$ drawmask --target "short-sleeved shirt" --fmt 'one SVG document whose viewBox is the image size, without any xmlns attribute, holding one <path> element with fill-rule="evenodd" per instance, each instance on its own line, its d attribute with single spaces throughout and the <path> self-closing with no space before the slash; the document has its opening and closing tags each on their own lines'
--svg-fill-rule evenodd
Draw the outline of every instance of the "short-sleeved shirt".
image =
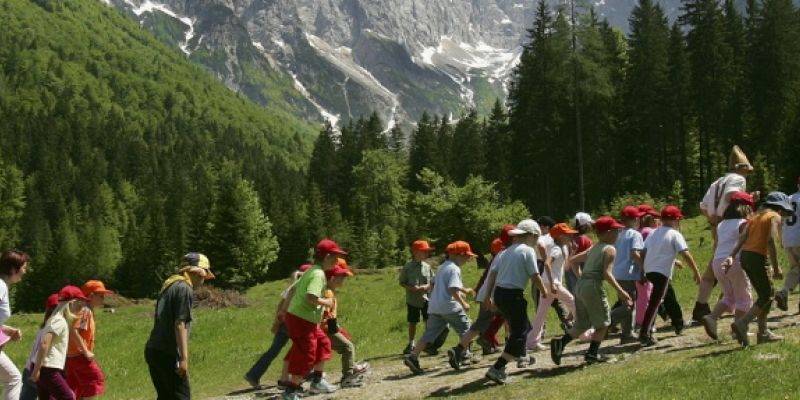
<svg viewBox="0 0 800 400">
<path fill-rule="evenodd" d="M 519 289 L 524 290 L 529 280 L 534 274 L 538 274 L 537 263 L 537 255 L 535 250 L 526 244 L 522 243 L 516 243 L 506 249 L 502 257 L 498 263 L 496 281 L 495 286 L 510 289 Z"/>
<path fill-rule="evenodd" d="M 543 248 L 545 252 L 544 254 L 547 258 L 547 256 L 552 248 L 555 244 L 554 240 L 549 233 L 541 236 L 537 239 L 537 244 Z M 541 260 L 543 261 L 545 260 L 538 256 L 537 252 L 537 260 Z"/>
<path fill-rule="evenodd" d="M 147 343 L 145 347 L 178 357 L 179 352 L 176 339 L 175 328 L 176 323 L 180 321 L 184 322 L 188 333 L 191 332 L 192 321 L 193 289 L 187 282 L 179 281 L 172 284 L 160 294 L 156 304 L 156 309 L 154 325 Z"/>
<path fill-rule="evenodd" d="M 412 260 L 405 265 L 400 272 L 399 279 L 401 285 L 421 286 L 430 284 L 434 276 L 434 272 L 428 263 L 424 262 L 418 262 Z M 414 292 L 406 290 L 406 303 L 417 308 L 422 308 L 428 300 L 428 292 Z"/>
<path fill-rule="evenodd" d="M 757 253 L 762 255 L 767 256 L 769 244 L 769 239 L 773 218 L 781 218 L 777 212 L 771 211 L 759 212 L 752 216 L 748 224 L 747 238 L 742 247 L 742 251 L 748 251 Z"/>
<path fill-rule="evenodd" d="M 746 190 L 746 178 L 736 173 L 728 173 L 711 184 L 700 204 L 700 208 L 704 210 L 709 214 L 721 217 L 729 205 L 729 200 L 730 194 L 737 192 Z M 719 193 L 719 201 L 716 200 Z M 716 209 L 714 207 L 716 201 Z"/>
<path fill-rule="evenodd" d="M 612 245 L 604 244 L 602 242 L 597 245 L 592 247 L 587 255 L 587 259 L 584 265 L 580 279 L 580 281 L 588 281 L 586 280 L 601 281 L 604 279 L 604 271 L 605 267 L 604 262 L 604 250 Z"/>
<path fill-rule="evenodd" d="M 311 304 L 307 301 L 306 295 L 311 294 L 319 298 L 323 297 L 327 284 L 326 276 L 321 266 L 316 265 L 305 272 L 295 285 L 295 290 L 287 311 L 295 316 L 315 324 L 320 323 L 324 309 L 323 305 Z"/>
<path fill-rule="evenodd" d="M 62 313 L 52 314 L 45 324 L 44 329 L 44 334 L 52 333 L 53 337 L 50 348 L 44 359 L 42 366 L 47 368 L 64 369 L 66 358 L 69 336 L 68 322 L 64 317 Z"/>
<path fill-rule="evenodd" d="M 668 226 L 661 226 L 654 231 L 647 239 L 644 244 L 646 252 L 644 267 L 645 273 L 657 272 L 671 279 L 675 260 L 678 253 L 689 249 L 687 244 L 682 234 L 678 231 Z"/>
<path fill-rule="evenodd" d="M 640 251 L 644 249 L 644 241 L 640 232 L 630 228 L 625 228 L 619 235 L 615 244 L 616 254 L 615 263 L 613 269 L 613 275 L 616 280 L 626 280 L 624 281 L 638 280 L 642 277 L 640 268 L 636 263 L 632 254 L 636 250 Z"/>
<path fill-rule="evenodd" d="M 451 288 L 463 289 L 463 283 L 461 279 L 461 269 L 453 262 L 447 259 L 440 267 L 434 279 L 434 286 L 430 296 L 428 311 L 429 314 L 445 314 L 458 313 L 463 311 L 459 302 L 454 299 L 449 290 Z"/>
<path fill-rule="evenodd" d="M 800 207 L 797 206 L 800 204 L 800 191 L 790 196 L 789 200 L 794 210 L 792 216 L 784 219 L 782 230 L 782 243 L 785 248 L 800 247 Z"/>
<path fill-rule="evenodd" d="M 567 249 L 563 246 L 554 244 L 550 248 L 548 256 L 553 258 L 552 259 L 551 269 L 554 282 L 561 283 L 563 279 L 563 274 L 564 266 L 568 253 Z M 550 282 L 546 273 L 541 275 L 544 283 L 549 286 Z"/>
<path fill-rule="evenodd" d="M 728 257 L 735 247 L 740 235 L 740 226 L 748 221 L 744 219 L 724 219 L 717 226 L 717 243 L 714 255 L 712 260 L 720 260 Z"/>
<path fill-rule="evenodd" d="M 497 268 L 499 264 L 502 254 L 504 254 L 505 248 L 495 255 L 492 259 L 487 271 L 487 275 L 493 273 L 491 272 L 497 273 Z M 482 302 L 486 299 L 489 290 L 488 285 L 484 282 L 481 286 L 476 296 L 476 302 Z"/>
<path fill-rule="evenodd" d="M 83 340 L 87 348 L 90 352 L 94 352 L 95 332 L 95 324 L 92 309 L 86 305 L 82 310 L 82 314 L 74 320 L 72 326 L 76 329 Z M 76 340 L 70 339 L 67 354 L 68 357 L 76 356 L 81 354 L 81 348 Z"/>
<path fill-rule="evenodd" d="M 8 286 L 4 280 L 0 279 L 0 325 L 4 324 L 7 319 L 11 316 L 11 312 Z"/>
</svg>

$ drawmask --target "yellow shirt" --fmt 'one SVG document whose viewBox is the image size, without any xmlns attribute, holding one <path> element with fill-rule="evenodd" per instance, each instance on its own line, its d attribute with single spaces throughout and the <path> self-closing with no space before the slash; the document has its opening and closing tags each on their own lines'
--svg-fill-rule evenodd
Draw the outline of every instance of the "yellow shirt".
<svg viewBox="0 0 800 400">
<path fill-rule="evenodd" d="M 748 229 L 747 238 L 742 247 L 742 251 L 748 251 L 760 254 L 764 256 L 768 256 L 768 241 L 772 225 L 772 218 L 781 218 L 777 212 L 770 210 L 762 213 L 758 213 L 751 218 L 748 223 Z"/>
</svg>

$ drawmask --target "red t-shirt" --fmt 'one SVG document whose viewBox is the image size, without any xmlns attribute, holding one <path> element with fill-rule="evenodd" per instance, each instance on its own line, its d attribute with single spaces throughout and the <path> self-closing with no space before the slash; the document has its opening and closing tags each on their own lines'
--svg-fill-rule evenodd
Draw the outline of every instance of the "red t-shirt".
<svg viewBox="0 0 800 400">
<path fill-rule="evenodd" d="M 581 235 L 577 237 L 574 240 L 577 246 L 577 253 L 580 253 L 592 247 L 593 243 L 591 239 L 586 235 Z"/>
</svg>

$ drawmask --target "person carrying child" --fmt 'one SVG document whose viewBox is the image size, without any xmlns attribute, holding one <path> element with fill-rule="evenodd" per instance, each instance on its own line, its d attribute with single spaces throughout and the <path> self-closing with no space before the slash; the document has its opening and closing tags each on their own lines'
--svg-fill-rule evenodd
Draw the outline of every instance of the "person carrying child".
<svg viewBox="0 0 800 400">
<path fill-rule="evenodd" d="M 784 339 L 769 330 L 767 324 L 767 319 L 774 293 L 772 279 L 782 279 L 782 273 L 777 256 L 777 241 L 779 237 L 782 223 L 782 215 L 791 215 L 793 208 L 788 200 L 788 196 L 781 192 L 770 192 L 757 212 L 752 216 L 733 249 L 723 262 L 722 266 L 726 271 L 733 267 L 735 257 L 741 252 L 740 256 L 741 264 L 758 296 L 753 306 L 740 318 L 730 325 L 737 341 L 744 347 L 749 346 L 748 326 L 754 319 L 758 319 L 757 344 L 778 341 Z M 767 267 L 768 256 L 772 270 L 771 277 Z"/>
<path fill-rule="evenodd" d="M 113 292 L 106 289 L 102 281 L 96 280 L 89 280 L 80 288 L 89 301 L 83 310 L 79 318 L 75 319 L 70 330 L 70 339 L 68 347 L 66 364 L 67 382 L 75 394 L 76 399 L 88 399 L 104 394 L 104 375 L 96 361 L 94 352 L 95 334 L 95 326 L 93 309 L 103 306 L 105 295 Z"/>
<path fill-rule="evenodd" d="M 45 324 L 36 359 L 31 374 L 31 380 L 36 383 L 39 399 L 60 400 L 75 400 L 75 395 L 68 385 L 64 371 L 70 334 L 69 328 L 72 322 L 80 316 L 81 310 L 85 307 L 89 300 L 77 286 L 66 286 L 59 291 L 59 304 Z"/>
<path fill-rule="evenodd" d="M 471 322 L 467 314 L 470 308 L 464 294 L 473 293 L 472 289 L 465 288 L 462 281 L 460 268 L 466 263 L 477 255 L 473 253 L 469 243 L 462 241 L 456 241 L 449 244 L 446 248 L 448 258 L 440 267 L 434 280 L 428 309 L 429 317 L 425 331 L 414 351 L 404 357 L 404 363 L 413 373 L 418 374 L 425 373 L 419 363 L 419 355 L 425 348 L 427 344 L 433 342 L 449 325 L 461 339 L 468 332 Z M 451 349 L 448 353 L 449 362 L 452 367 L 458 369 L 466 349 L 459 344 L 456 349 Z"/>
<path fill-rule="evenodd" d="M 551 358 L 556 365 L 560 365 L 564 349 L 568 343 L 589 329 L 594 327 L 594 332 L 588 350 L 584 356 L 584 360 L 588 363 L 604 362 L 608 358 L 598 353 L 602 341 L 605 337 L 611 321 L 607 297 L 602 281 L 608 282 L 616 291 L 620 300 L 628 306 L 632 306 L 632 299 L 616 280 L 612 272 L 614 265 L 616 253 L 615 245 L 620 231 L 624 226 L 611 217 L 604 216 L 596 219 L 594 226 L 599 242 L 587 251 L 577 254 L 569 259 L 569 264 L 584 263 L 582 274 L 576 285 L 575 307 L 576 311 L 575 321 L 572 328 L 561 338 L 551 340 Z"/>
<path fill-rule="evenodd" d="M 701 278 L 695 261 L 683 236 L 679 230 L 683 215 L 680 209 L 668 204 L 661 212 L 663 225 L 650 234 L 644 244 L 643 263 L 646 279 L 654 285 L 640 330 L 639 337 L 640 344 L 645 347 L 655 345 L 657 342 L 651 331 L 657 309 L 662 301 L 670 318 L 676 334 L 681 334 L 685 327 L 681 308 L 673 291 L 668 290 L 674 268 L 676 255 L 680 254 L 690 266 L 694 275 L 695 282 L 699 284 Z"/>
<path fill-rule="evenodd" d="M 342 388 L 363 386 L 362 379 L 369 366 L 367 363 L 355 364 L 355 349 L 348 332 L 338 324 L 338 301 L 334 292 L 343 286 L 345 279 L 354 276 L 343 258 L 339 258 L 333 270 L 325 272 L 328 282 L 324 298 L 332 301 L 334 305 L 325 308 L 322 319 L 321 326 L 331 341 L 332 349 L 341 355 L 342 369 L 342 377 L 340 383 Z"/>
</svg>

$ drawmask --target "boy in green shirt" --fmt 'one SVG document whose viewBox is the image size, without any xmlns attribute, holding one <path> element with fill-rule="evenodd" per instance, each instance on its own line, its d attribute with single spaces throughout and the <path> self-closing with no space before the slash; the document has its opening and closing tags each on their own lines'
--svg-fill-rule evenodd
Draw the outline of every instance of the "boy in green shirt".
<svg viewBox="0 0 800 400">
<path fill-rule="evenodd" d="M 424 261 L 428 258 L 432 248 L 426 240 L 417 240 L 411 244 L 411 251 L 413 259 L 404 266 L 399 275 L 399 284 L 405 289 L 406 293 L 408 332 L 408 343 L 406 347 L 403 351 L 404 355 L 409 354 L 414 350 L 415 344 L 416 328 L 421 316 L 423 321 L 427 321 L 428 317 L 427 311 L 428 305 L 428 293 L 432 287 L 432 282 L 434 274 L 430 265 Z"/>
</svg>

